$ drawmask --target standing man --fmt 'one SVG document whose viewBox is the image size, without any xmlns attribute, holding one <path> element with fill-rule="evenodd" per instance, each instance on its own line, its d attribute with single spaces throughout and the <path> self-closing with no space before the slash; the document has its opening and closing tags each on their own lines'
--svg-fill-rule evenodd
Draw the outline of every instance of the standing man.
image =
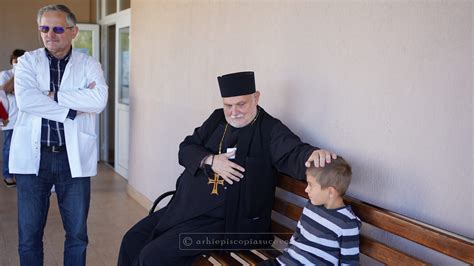
<svg viewBox="0 0 474 266">
<path fill-rule="evenodd" d="M 274 118 L 258 105 L 260 92 L 255 89 L 254 72 L 239 72 L 217 77 L 223 101 L 223 109 L 216 109 L 208 119 L 180 144 L 179 155 L 179 163 L 186 168 L 178 179 L 177 192 L 168 205 L 139 222 L 127 232 L 122 241 L 118 262 L 119 266 L 130 265 L 188 265 L 204 250 L 224 248 L 241 249 L 252 249 L 254 245 L 246 245 L 241 243 L 254 243 L 258 246 L 269 244 L 268 234 L 261 234 L 269 231 L 271 222 L 271 213 L 276 183 L 276 172 L 281 171 L 304 181 L 306 168 L 312 163 L 319 168 L 330 162 L 337 155 L 304 143 L 280 121 Z M 203 245 L 192 245 L 199 242 L 207 244 Z M 219 244 L 226 243 L 225 247 Z"/>
<path fill-rule="evenodd" d="M 78 32 L 75 15 L 65 5 L 48 5 L 39 10 L 37 16 L 38 28 L 45 47 L 24 54 L 20 59 L 15 71 L 15 87 L 19 112 L 12 140 L 9 165 L 11 172 L 16 174 L 17 183 L 20 265 L 43 265 L 43 235 L 47 217 L 52 186 L 54 185 L 65 232 L 64 253 L 64 265 L 85 265 L 88 240 L 87 231 L 87 218 L 90 201 L 90 176 L 96 175 L 97 169 L 96 116 L 106 107 L 108 91 L 100 64 L 90 56 L 73 51 L 71 44 Z"/>
<path fill-rule="evenodd" d="M 12 65 L 12 69 L 0 72 L 0 86 L 2 86 L 2 90 L 0 90 L 0 100 L 6 110 L 8 114 L 8 120 L 3 122 L 3 128 L 2 126 L 4 140 L 3 143 L 3 172 L 4 182 L 7 187 L 15 187 L 16 185 L 15 178 L 9 171 L 8 165 L 10 149 L 10 145 L 13 132 L 13 128 L 15 124 L 18 111 L 14 91 L 14 70 L 17 63 L 19 57 L 25 53 L 25 50 L 19 49 L 15 49 L 12 53 L 10 57 L 10 64 Z"/>
</svg>

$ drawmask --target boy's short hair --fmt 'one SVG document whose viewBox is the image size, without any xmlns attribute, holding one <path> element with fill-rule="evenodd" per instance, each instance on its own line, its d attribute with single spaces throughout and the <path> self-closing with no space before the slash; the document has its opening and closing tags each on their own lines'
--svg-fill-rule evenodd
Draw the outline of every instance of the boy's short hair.
<svg viewBox="0 0 474 266">
<path fill-rule="evenodd" d="M 336 189 L 341 196 L 345 195 L 346 191 L 349 186 L 351 180 L 352 172 L 351 166 L 345 161 L 342 157 L 338 156 L 337 159 L 332 159 L 331 163 L 327 164 L 323 167 L 316 168 L 313 163 L 306 171 L 306 175 L 312 176 L 316 178 L 316 182 L 324 189 L 332 186 Z"/>
</svg>

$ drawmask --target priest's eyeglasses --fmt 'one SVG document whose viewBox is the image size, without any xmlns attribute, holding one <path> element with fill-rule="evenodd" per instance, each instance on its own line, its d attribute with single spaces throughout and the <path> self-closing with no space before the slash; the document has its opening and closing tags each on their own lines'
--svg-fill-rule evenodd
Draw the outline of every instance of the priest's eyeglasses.
<svg viewBox="0 0 474 266">
<path fill-rule="evenodd" d="M 70 29 L 74 28 L 74 26 L 68 27 L 57 26 L 50 28 L 52 27 L 46 26 L 39 26 L 39 31 L 43 33 L 47 33 L 51 30 L 50 29 L 55 33 L 58 34 L 62 34 L 64 33 L 66 29 Z"/>
</svg>

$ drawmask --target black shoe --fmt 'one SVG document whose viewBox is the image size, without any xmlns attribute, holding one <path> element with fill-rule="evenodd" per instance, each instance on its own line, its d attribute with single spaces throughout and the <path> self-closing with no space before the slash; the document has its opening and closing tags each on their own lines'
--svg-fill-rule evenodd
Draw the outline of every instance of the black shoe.
<svg viewBox="0 0 474 266">
<path fill-rule="evenodd" d="M 6 187 L 11 188 L 16 187 L 16 182 L 13 180 L 10 182 L 5 179 L 4 178 L 4 182 L 6 186 Z"/>
</svg>

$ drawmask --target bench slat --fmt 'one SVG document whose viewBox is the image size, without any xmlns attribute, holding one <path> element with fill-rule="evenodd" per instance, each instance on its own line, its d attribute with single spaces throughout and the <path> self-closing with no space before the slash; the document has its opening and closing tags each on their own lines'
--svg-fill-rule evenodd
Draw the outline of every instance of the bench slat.
<svg viewBox="0 0 474 266">
<path fill-rule="evenodd" d="M 270 259 L 276 258 L 277 257 L 282 254 L 280 251 L 273 249 L 266 249 L 264 250 L 258 250 L 258 252 L 262 253 L 264 256 Z"/>
<path fill-rule="evenodd" d="M 223 266 L 241 266 L 242 264 L 231 256 L 229 252 L 223 251 L 214 251 L 216 252 L 211 252 L 210 255 L 211 256 L 218 262 Z"/>
<path fill-rule="evenodd" d="M 474 244 L 464 240 L 414 222 L 404 218 L 399 215 L 369 204 L 345 196 L 344 200 L 351 205 L 354 211 L 361 220 L 393 234 L 397 235 L 434 250 L 470 264 L 474 264 Z M 307 198 L 307 194 L 303 191 L 306 187 L 305 183 L 281 174 L 278 178 L 277 186 L 283 189 L 291 192 L 302 197 Z"/>
<path fill-rule="evenodd" d="M 304 182 L 287 176 L 282 174 L 280 174 L 279 176 L 278 174 L 277 187 L 283 188 L 282 189 L 305 198 L 307 198 L 307 195 L 305 191 L 306 186 Z"/>
<path fill-rule="evenodd" d="M 283 240 L 288 241 L 290 240 L 293 233 L 293 230 L 290 229 L 272 220 L 271 228 L 271 232 L 276 236 Z"/>
<path fill-rule="evenodd" d="M 365 236 L 360 235 L 360 251 L 361 253 L 387 265 L 421 265 L 430 265 L 430 264 L 392 248 L 384 244 Z"/>
<path fill-rule="evenodd" d="M 253 266 L 262 261 L 264 260 L 250 251 L 243 250 L 243 251 L 234 252 L 237 256 L 249 264 Z"/>
<path fill-rule="evenodd" d="M 302 212 L 302 208 L 296 205 L 283 200 L 277 197 L 275 197 L 273 206 L 273 210 L 295 221 L 298 221 L 300 217 Z"/>
</svg>

